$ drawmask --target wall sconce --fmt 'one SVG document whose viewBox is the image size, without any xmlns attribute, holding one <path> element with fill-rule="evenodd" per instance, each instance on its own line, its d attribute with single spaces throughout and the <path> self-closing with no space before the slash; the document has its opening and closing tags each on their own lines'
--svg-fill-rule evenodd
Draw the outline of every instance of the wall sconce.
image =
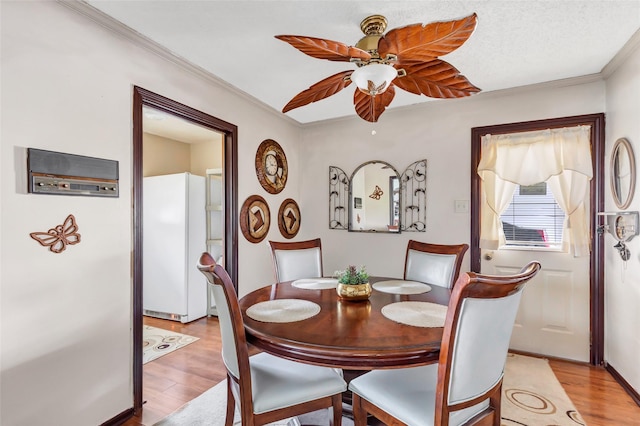
<svg viewBox="0 0 640 426">
<path fill-rule="evenodd" d="M 597 232 L 600 234 L 608 232 L 619 242 L 613 247 L 617 249 L 623 261 L 629 260 L 630 256 L 630 252 L 625 243 L 633 239 L 633 237 L 639 234 L 640 227 L 639 224 L 639 215 L 638 211 L 630 211 L 626 212 L 602 212 L 597 215 L 605 217 L 605 223 L 597 227 Z"/>
</svg>

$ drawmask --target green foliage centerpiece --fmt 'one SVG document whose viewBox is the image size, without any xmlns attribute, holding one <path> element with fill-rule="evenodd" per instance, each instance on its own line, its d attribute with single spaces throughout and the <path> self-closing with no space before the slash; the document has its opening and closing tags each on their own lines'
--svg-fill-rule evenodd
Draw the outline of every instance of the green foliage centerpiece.
<svg viewBox="0 0 640 426">
<path fill-rule="evenodd" d="M 344 300 L 351 301 L 362 301 L 367 300 L 371 294 L 371 287 L 369 283 L 369 276 L 364 266 L 357 267 L 350 264 L 345 271 L 336 271 L 335 275 L 338 279 L 338 284 L 336 288 L 339 297 Z"/>
</svg>

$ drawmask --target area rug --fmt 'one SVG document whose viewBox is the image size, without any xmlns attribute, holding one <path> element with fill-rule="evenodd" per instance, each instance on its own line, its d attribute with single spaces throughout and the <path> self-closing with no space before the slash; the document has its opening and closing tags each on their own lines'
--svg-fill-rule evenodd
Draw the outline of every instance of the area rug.
<svg viewBox="0 0 640 426">
<path fill-rule="evenodd" d="M 183 347 L 200 339 L 199 338 L 151 326 L 144 325 L 143 330 L 143 364 L 147 363 Z"/>
<path fill-rule="evenodd" d="M 226 404 L 226 381 L 222 381 L 193 400 L 187 403 L 164 419 L 154 424 L 153 426 L 225 426 Z M 272 423 L 267 426 L 301 426 L 297 418 L 289 418 L 278 422 Z M 240 414 L 236 407 L 234 425 L 241 425 Z M 322 416 L 322 412 L 317 412 L 312 414 Z M 346 426 L 346 422 L 342 423 Z"/>
<path fill-rule="evenodd" d="M 507 363 L 503 385 L 502 412 L 502 426 L 540 426 L 544 425 L 565 426 L 586 425 L 552 371 L 547 360 L 519 355 L 510 354 L 507 359 Z M 226 404 L 226 383 L 223 381 L 188 403 L 166 418 L 153 426 L 224 426 L 224 420 Z M 329 425 L 328 410 L 322 410 L 297 417 L 272 424 L 272 426 Z M 345 417 L 341 423 L 345 426 L 353 426 L 353 421 Z M 237 410 L 234 425 L 241 425 Z"/>
<path fill-rule="evenodd" d="M 502 426 L 521 426 L 548 425 L 569 426 L 586 425 L 554 374 L 546 359 L 509 354 L 506 365 L 503 386 L 503 392 L 501 408 Z"/>
</svg>

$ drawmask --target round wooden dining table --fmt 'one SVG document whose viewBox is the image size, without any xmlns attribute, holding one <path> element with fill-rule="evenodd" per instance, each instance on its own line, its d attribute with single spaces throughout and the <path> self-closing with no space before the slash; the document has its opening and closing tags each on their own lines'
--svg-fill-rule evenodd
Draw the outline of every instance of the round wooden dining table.
<svg viewBox="0 0 640 426">
<path fill-rule="evenodd" d="M 335 288 L 317 290 L 297 287 L 290 282 L 283 282 L 260 288 L 242 297 L 239 302 L 243 317 L 247 339 L 249 343 L 266 352 L 285 358 L 306 363 L 350 370 L 365 370 L 408 367 L 430 364 L 438 361 L 443 327 L 423 327 L 408 325 L 388 319 L 380 310 L 385 306 L 396 302 L 411 301 L 429 302 L 447 306 L 452 292 L 448 289 L 432 285 L 430 291 L 418 294 L 395 294 L 374 290 L 368 301 L 354 302 L 339 299 Z M 258 303 L 277 299 L 300 299 L 310 301 L 320 306 L 320 312 L 310 318 L 293 322 L 268 322 L 255 320 L 246 314 L 247 309 Z M 369 281 L 373 284 L 380 281 L 392 280 L 392 278 L 371 277 Z"/>
</svg>

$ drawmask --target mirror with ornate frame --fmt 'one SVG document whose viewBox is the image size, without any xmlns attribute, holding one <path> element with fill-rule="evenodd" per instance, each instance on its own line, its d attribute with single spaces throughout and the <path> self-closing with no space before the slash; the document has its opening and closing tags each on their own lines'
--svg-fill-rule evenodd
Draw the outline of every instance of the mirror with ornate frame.
<svg viewBox="0 0 640 426">
<path fill-rule="evenodd" d="M 625 138 L 620 138 L 615 143 L 612 151 L 611 160 L 611 189 L 613 198 L 616 205 L 619 209 L 626 209 L 630 204 L 634 195 L 636 177 L 634 153 L 630 142 Z"/>
<path fill-rule="evenodd" d="M 400 222 L 399 174 L 393 166 L 383 161 L 370 161 L 362 164 L 354 171 L 350 178 L 349 201 L 350 208 L 349 231 L 366 232 L 400 232 Z"/>
<path fill-rule="evenodd" d="M 426 232 L 426 177 L 427 159 L 412 162 L 401 175 L 389 163 L 382 161 L 369 161 L 359 165 L 350 177 L 345 171 L 336 166 L 329 166 L 329 229 L 340 229 L 355 232 L 376 232 L 389 233 L 412 232 Z"/>
</svg>

